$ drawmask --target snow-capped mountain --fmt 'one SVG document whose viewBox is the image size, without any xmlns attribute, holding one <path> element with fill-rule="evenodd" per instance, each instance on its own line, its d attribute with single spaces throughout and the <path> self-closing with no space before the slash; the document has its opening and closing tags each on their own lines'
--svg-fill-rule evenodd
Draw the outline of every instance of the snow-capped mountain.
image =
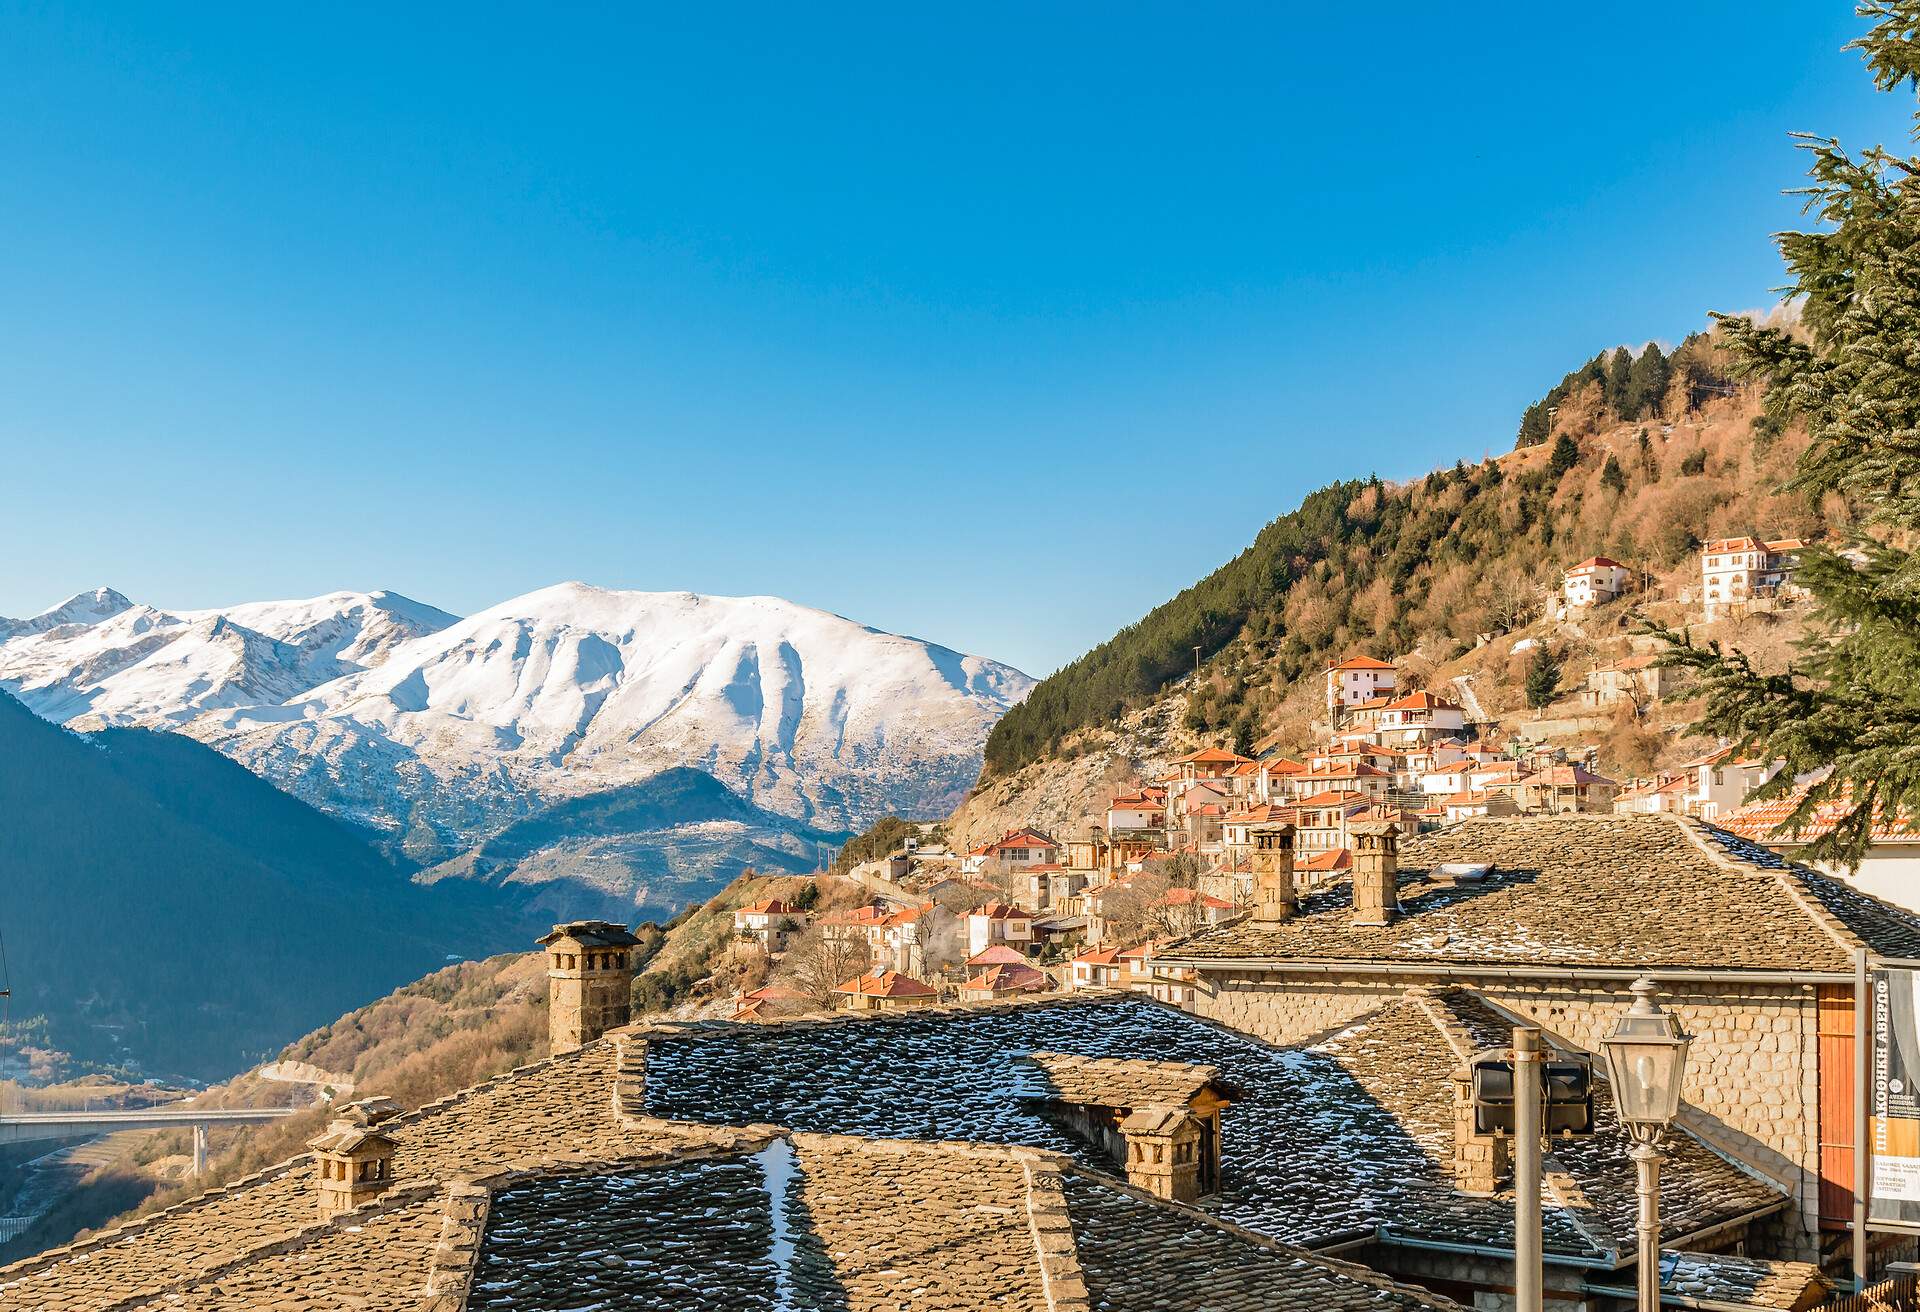
<svg viewBox="0 0 1920 1312">
<path fill-rule="evenodd" d="M 45 717 L 76 725 L 139 724 L 185 731 L 319 806 L 402 836 L 423 855 L 454 852 L 558 801 L 635 783 L 678 765 L 704 770 L 754 804 L 824 829 L 856 829 L 889 810 L 928 815 L 946 810 L 974 782 L 987 729 L 1033 682 L 1006 666 L 773 598 L 614 591 L 571 582 L 531 593 L 461 620 L 389 593 L 349 594 L 204 612 L 161 612 L 102 589 L 27 621 L 0 621 L 0 683 Z"/>
<path fill-rule="evenodd" d="M 0 620 L 0 683 L 43 717 L 84 729 L 112 725 L 181 728 L 210 709 L 278 704 L 320 685 L 379 664 L 398 644 L 455 624 L 457 617 L 391 593 L 336 593 L 312 599 L 247 604 L 221 610 L 161 611 L 104 588 L 77 596 L 28 620 Z"/>
</svg>

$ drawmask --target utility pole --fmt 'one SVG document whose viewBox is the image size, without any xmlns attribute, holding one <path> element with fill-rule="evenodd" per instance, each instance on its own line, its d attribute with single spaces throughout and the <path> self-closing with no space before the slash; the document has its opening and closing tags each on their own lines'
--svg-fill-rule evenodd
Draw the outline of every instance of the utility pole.
<svg viewBox="0 0 1920 1312">
<path fill-rule="evenodd" d="M 1515 1300 L 1517 1312 L 1542 1312 L 1543 1291 L 1541 1182 L 1542 1072 L 1541 1030 L 1530 1027 L 1516 1027 L 1513 1031 L 1514 1085 L 1513 1143 L 1515 1194 Z"/>
<path fill-rule="evenodd" d="M 1196 644 L 1193 648 L 1195 659 L 1195 673 L 1196 685 L 1198 684 L 1201 667 L 1201 657 L 1202 647 Z"/>
</svg>

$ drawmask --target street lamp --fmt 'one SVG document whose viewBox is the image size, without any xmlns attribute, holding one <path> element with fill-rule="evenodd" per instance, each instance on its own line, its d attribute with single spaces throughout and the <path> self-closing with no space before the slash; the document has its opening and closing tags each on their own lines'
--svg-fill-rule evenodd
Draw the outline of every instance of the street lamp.
<svg viewBox="0 0 1920 1312">
<path fill-rule="evenodd" d="M 1678 1020 L 1656 1002 L 1657 987 L 1651 977 L 1643 977 L 1632 983 L 1633 1005 L 1617 1022 L 1612 1034 L 1602 1041 L 1617 1114 L 1635 1145 L 1630 1154 L 1636 1166 L 1638 1211 L 1638 1302 L 1641 1312 L 1658 1312 L 1660 1303 L 1658 1187 L 1660 1155 L 1657 1149 L 1678 1109 L 1690 1038 L 1680 1031 Z"/>
</svg>

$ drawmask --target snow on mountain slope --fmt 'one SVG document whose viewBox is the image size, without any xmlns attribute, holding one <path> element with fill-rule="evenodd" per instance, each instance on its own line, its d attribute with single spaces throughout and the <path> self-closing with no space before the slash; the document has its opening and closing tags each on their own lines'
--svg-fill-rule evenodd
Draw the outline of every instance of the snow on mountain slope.
<svg viewBox="0 0 1920 1312">
<path fill-rule="evenodd" d="M 455 617 L 390 593 L 341 593 L 294 601 L 253 603 L 222 610 L 162 612 L 104 588 L 74 598 L 26 621 L 0 621 L 0 683 L 43 717 L 82 728 L 121 725 L 179 728 L 210 708 L 281 703 L 316 686 L 374 665 L 400 643 L 455 623 Z"/>
<path fill-rule="evenodd" d="M 772 598 L 613 591 L 570 582 L 530 593 L 392 649 L 382 663 L 271 707 L 238 707 L 199 717 L 187 730 L 302 795 L 324 795 L 353 817 L 395 831 L 429 829 L 446 847 L 464 846 L 511 819 L 561 799 L 630 784 L 677 765 L 705 770 L 758 806 L 829 828 L 858 828 L 884 812 L 942 813 L 973 783 L 987 729 L 1032 683 L 1009 667 Z M 404 779 L 404 797 L 363 784 L 382 775 Z"/>
<path fill-rule="evenodd" d="M 825 829 L 858 829 L 883 813 L 942 814 L 974 783 L 987 729 L 1033 682 L 1012 668 L 773 598 L 613 591 L 572 583 L 539 590 L 462 620 L 390 593 L 349 593 L 204 611 L 160 611 L 101 588 L 26 621 L 0 621 L 0 684 L 44 717 L 82 728 L 124 724 L 176 729 L 208 743 L 305 800 L 399 836 L 419 855 L 438 859 L 562 800 L 635 783 L 675 766 L 703 769 L 756 805 Z"/>
</svg>

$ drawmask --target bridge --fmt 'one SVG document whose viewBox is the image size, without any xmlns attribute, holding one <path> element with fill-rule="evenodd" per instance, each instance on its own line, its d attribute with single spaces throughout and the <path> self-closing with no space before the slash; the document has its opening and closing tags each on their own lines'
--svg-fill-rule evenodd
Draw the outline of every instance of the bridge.
<svg viewBox="0 0 1920 1312">
<path fill-rule="evenodd" d="M 0 1114 L 0 1143 L 53 1140 L 131 1130 L 153 1130 L 191 1127 L 194 1131 L 193 1173 L 197 1176 L 206 1171 L 207 1133 L 210 1126 L 264 1124 L 296 1114 L 301 1108 L 195 1108 L 182 1102 L 138 1110 L 93 1110 Z"/>
</svg>

